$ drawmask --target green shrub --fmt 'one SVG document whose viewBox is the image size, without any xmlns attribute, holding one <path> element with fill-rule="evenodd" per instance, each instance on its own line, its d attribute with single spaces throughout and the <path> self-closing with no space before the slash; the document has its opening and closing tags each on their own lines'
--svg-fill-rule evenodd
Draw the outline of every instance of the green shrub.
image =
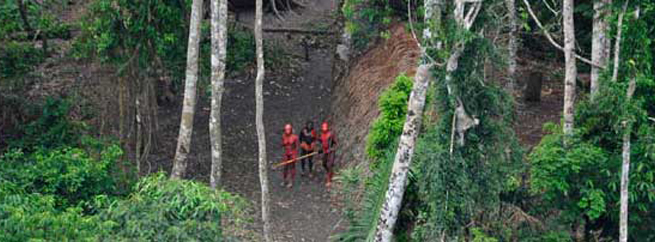
<svg viewBox="0 0 655 242">
<path fill-rule="evenodd" d="M 71 105 L 71 99 L 64 99 L 47 97 L 43 105 L 36 105 L 30 110 L 36 118 L 23 126 L 18 128 L 20 133 L 19 138 L 10 141 L 10 147 L 22 149 L 26 151 L 30 151 L 36 148 L 41 148 L 48 149 L 66 146 L 78 146 L 83 133 L 87 126 L 81 122 L 72 121 L 69 116 Z"/>
<path fill-rule="evenodd" d="M 107 223 L 100 220 L 96 217 L 92 216 L 84 216 L 80 207 L 72 207 L 65 209 L 58 208 L 55 196 L 50 195 L 14 193 L 7 194 L 2 192 L 7 184 L 6 182 L 0 182 L 0 231 L 0 241 L 98 241 L 104 238 L 107 234 Z"/>
<path fill-rule="evenodd" d="M 374 122 L 368 135 L 367 139 L 366 150 L 368 155 L 375 160 L 383 158 L 388 148 L 394 145 L 401 133 L 406 118 L 407 104 L 413 84 L 411 78 L 402 73 L 398 76 L 393 84 L 381 94 L 378 103 L 380 111 L 380 116 Z"/>
<path fill-rule="evenodd" d="M 8 78 L 23 74 L 31 70 L 32 67 L 42 62 L 44 58 L 42 50 L 36 48 L 30 43 L 21 43 L 13 41 L 8 41 L 0 45 L 0 78 Z"/>
<path fill-rule="evenodd" d="M 135 192 L 126 199 L 113 202 L 100 212 L 99 216 L 102 221 L 109 221 L 112 233 L 108 240 L 162 241 L 221 241 L 222 235 L 221 217 L 223 213 L 235 215 L 243 212 L 246 204 L 242 199 L 220 190 L 213 190 L 205 185 L 190 181 L 178 180 L 169 180 L 163 172 L 142 179 L 136 187 Z M 232 218 L 239 218 L 237 215 Z"/>
<path fill-rule="evenodd" d="M 122 154 L 122 150 L 116 144 L 107 147 L 95 158 L 89 153 L 81 149 L 67 147 L 48 150 L 40 148 L 30 154 L 26 154 L 17 149 L 11 150 L 3 155 L 0 159 L 0 176 L 4 181 L 16 184 L 18 190 L 30 194 L 35 193 L 53 195 L 58 209 L 76 205 L 81 202 L 89 200 L 96 195 L 105 194 L 112 194 L 116 193 L 115 181 L 111 174 L 114 165 Z"/>
</svg>

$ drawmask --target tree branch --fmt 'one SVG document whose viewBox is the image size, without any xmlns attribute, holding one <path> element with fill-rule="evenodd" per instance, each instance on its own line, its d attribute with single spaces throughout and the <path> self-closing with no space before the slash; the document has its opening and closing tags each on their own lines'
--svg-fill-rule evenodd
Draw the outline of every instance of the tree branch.
<svg viewBox="0 0 655 242">
<path fill-rule="evenodd" d="M 529 13 L 532 18 L 537 24 L 551 44 L 561 51 L 563 51 L 563 47 L 558 43 L 554 40 L 550 34 L 539 20 L 531 8 L 530 4 L 527 0 L 523 0 L 523 2 L 526 6 Z M 592 61 L 588 59 L 583 57 L 576 53 L 575 57 L 581 61 L 586 63 L 590 65 L 601 69 L 605 69 L 605 67 L 592 62 Z"/>
</svg>

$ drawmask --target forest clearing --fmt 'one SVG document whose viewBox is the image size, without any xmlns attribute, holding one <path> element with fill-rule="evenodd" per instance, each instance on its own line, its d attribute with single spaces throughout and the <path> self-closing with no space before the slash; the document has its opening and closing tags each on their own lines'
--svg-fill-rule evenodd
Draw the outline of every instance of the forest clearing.
<svg viewBox="0 0 655 242">
<path fill-rule="evenodd" d="M 655 109 L 655 1 L 601 0 L 184 0 L 2 0 L 0 8 L 0 241 L 561 241 L 655 241 Z"/>
</svg>

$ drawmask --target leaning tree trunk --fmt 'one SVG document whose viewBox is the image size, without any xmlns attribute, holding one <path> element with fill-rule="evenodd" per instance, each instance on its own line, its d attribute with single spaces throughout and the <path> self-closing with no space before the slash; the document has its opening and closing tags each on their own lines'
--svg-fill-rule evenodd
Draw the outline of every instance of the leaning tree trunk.
<svg viewBox="0 0 655 242">
<path fill-rule="evenodd" d="M 412 89 L 408 103 L 408 110 L 402 133 L 399 142 L 395 157 L 391 175 L 389 179 L 389 186 L 385 196 L 385 201 L 381 209 L 376 228 L 375 237 L 375 241 L 383 241 L 387 242 L 391 240 L 396 220 L 401 207 L 403 198 L 407 183 L 407 176 L 412 159 L 416 140 L 420 130 L 427 89 L 430 78 L 430 69 L 432 65 L 426 62 L 420 65 L 416 72 Z M 425 8 L 425 22 L 433 21 L 433 17 L 437 17 L 441 15 L 440 8 L 441 0 L 425 0 L 424 4 Z M 425 43 L 430 43 L 431 34 L 430 29 L 426 28 L 423 33 Z M 423 54 L 423 60 L 427 59 L 425 50 L 422 50 Z"/>
<path fill-rule="evenodd" d="M 564 120 L 564 125 L 563 130 L 564 134 L 568 136 L 572 134 L 574 125 L 574 109 L 576 81 L 577 74 L 576 59 L 574 52 L 575 38 L 573 13 L 574 9 L 574 0 L 564 0 L 563 7 L 564 46 L 565 60 L 565 79 L 564 108 L 563 112 Z"/>
<path fill-rule="evenodd" d="M 516 9 L 514 0 L 506 0 L 505 2 L 507 9 L 509 20 L 510 30 L 509 34 L 508 47 L 508 58 L 507 79 L 508 81 L 506 85 L 508 91 L 513 94 L 515 90 L 516 77 L 515 76 L 517 65 L 517 60 L 516 62 L 517 54 L 517 36 Z"/>
<path fill-rule="evenodd" d="M 264 224 L 263 229 L 264 238 L 266 242 L 271 242 L 270 208 L 269 204 L 270 200 L 269 193 L 269 183 L 267 173 L 266 145 L 265 136 L 265 130 L 263 120 L 264 103 L 263 102 L 263 82 L 265 74 L 262 32 L 262 19 L 263 5 L 262 0 L 256 0 L 256 8 L 254 33 L 256 42 L 257 68 L 257 73 L 255 82 L 256 110 L 256 127 L 258 142 L 258 154 L 259 172 L 261 188 L 261 199 L 262 219 Z"/>
<path fill-rule="evenodd" d="M 211 0 L 211 41 L 212 45 L 211 50 L 211 81 L 212 85 L 211 102 L 211 109 L 209 125 L 211 144 L 211 157 L 212 161 L 211 165 L 210 186 L 215 189 L 220 183 L 222 168 L 222 152 L 221 121 L 221 106 L 222 96 L 224 89 L 224 83 L 226 60 L 227 30 L 227 0 Z"/>
<path fill-rule="evenodd" d="M 183 106 L 176 152 L 174 159 L 174 165 L 171 172 L 171 178 L 176 179 L 181 179 L 186 171 L 187 163 L 187 157 L 190 150 L 190 146 L 192 134 L 196 100 L 196 84 L 198 77 L 198 62 L 200 34 L 200 26 L 202 18 L 202 14 L 203 0 L 193 0 L 192 6 L 187 53 L 187 62 L 185 86 Z"/>
<path fill-rule="evenodd" d="M 622 122 L 624 129 L 623 139 L 622 156 L 621 185 L 620 183 L 620 231 L 619 242 L 627 242 L 628 238 L 628 224 L 629 182 L 630 159 L 631 147 L 631 141 L 630 139 L 632 123 L 628 120 L 627 120 Z M 635 77 L 633 77 L 630 81 L 627 93 L 627 101 L 630 102 L 636 87 Z"/>
<path fill-rule="evenodd" d="M 594 9 L 592 41 L 592 52 L 591 54 L 592 62 L 600 66 L 606 66 L 607 60 L 609 56 L 609 39 L 607 36 L 608 22 L 607 18 L 609 13 L 608 8 L 612 1 L 610 0 L 598 0 L 594 2 Z M 593 99 L 598 92 L 600 74 L 602 70 L 596 66 L 592 65 L 591 68 L 590 79 L 590 94 Z"/>
</svg>

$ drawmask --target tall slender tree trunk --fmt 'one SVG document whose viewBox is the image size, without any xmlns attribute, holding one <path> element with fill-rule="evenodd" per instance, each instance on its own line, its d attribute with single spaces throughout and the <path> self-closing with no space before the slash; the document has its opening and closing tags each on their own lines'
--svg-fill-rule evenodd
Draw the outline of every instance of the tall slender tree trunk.
<svg viewBox="0 0 655 242">
<path fill-rule="evenodd" d="M 376 228 L 375 237 L 375 241 L 381 241 L 386 242 L 391 241 L 396 220 L 401 207 L 403 198 L 407 183 L 407 175 L 412 159 L 416 140 L 420 131 L 425 100 L 431 74 L 430 72 L 431 64 L 425 62 L 427 53 L 423 50 L 423 55 L 424 62 L 418 68 L 415 75 L 412 89 L 408 103 L 408 110 L 402 133 L 395 156 L 391 174 L 389 180 L 389 186 L 385 196 L 385 201 L 381 209 Z M 425 22 L 434 21 L 432 17 L 437 17 L 441 15 L 440 6 L 441 0 L 425 0 L 424 4 L 425 10 Z M 430 43 L 431 30 L 426 28 L 423 33 L 425 43 Z"/>
<path fill-rule="evenodd" d="M 630 164 L 631 142 L 630 138 L 632 127 L 631 114 L 628 113 L 627 120 L 623 121 L 622 123 L 625 129 L 623 137 L 622 162 L 622 167 L 620 191 L 620 221 L 619 242 L 628 242 L 628 220 L 629 212 L 628 208 L 629 200 L 629 178 Z M 627 101 L 630 102 L 636 89 L 636 77 L 632 77 L 629 83 L 629 86 L 627 90 Z M 621 19 L 627 8 L 627 1 L 622 10 Z M 635 18 L 639 18 L 639 8 L 637 8 Z M 622 28 L 622 23 L 617 27 Z M 620 46 L 616 47 L 620 49 Z"/>
<path fill-rule="evenodd" d="M 564 125 L 563 130 L 565 135 L 571 135 L 574 127 L 574 111 L 576 80 L 577 75 L 576 60 L 574 49 L 575 42 L 574 21 L 573 17 L 574 13 L 574 0 L 564 0 L 563 5 L 564 46 L 565 60 L 565 75 L 564 108 L 563 112 L 564 120 Z"/>
<path fill-rule="evenodd" d="M 258 154 L 259 172 L 261 188 L 261 199 L 262 219 L 264 224 L 263 229 L 264 238 L 266 242 L 272 242 L 271 233 L 270 216 L 270 207 L 269 184 L 267 172 L 266 144 L 265 135 L 265 129 L 263 121 L 264 102 L 263 97 L 263 83 L 265 74 L 264 61 L 262 27 L 262 23 L 263 5 L 262 0 L 256 0 L 256 7 L 254 32 L 256 43 L 257 67 L 257 71 L 255 83 L 256 109 L 256 127 L 258 142 Z"/>
<path fill-rule="evenodd" d="M 608 22 L 607 18 L 609 14 L 608 8 L 612 1 L 613 0 L 598 0 L 594 2 L 594 14 L 592 30 L 592 52 L 591 54 L 592 62 L 597 64 L 599 66 L 605 66 L 609 57 L 609 39 L 607 35 L 608 29 Z M 594 98 L 598 91 L 600 74 L 602 70 L 592 64 L 590 76 L 591 77 L 590 86 L 590 93 L 592 98 Z"/>
<path fill-rule="evenodd" d="M 517 60 L 516 62 L 517 54 L 517 23 L 516 19 L 517 19 L 516 13 L 515 0 L 506 0 L 505 2 L 509 18 L 510 31 L 509 35 L 508 46 L 508 58 L 507 81 L 508 81 L 506 86 L 508 91 L 513 94 L 515 90 L 516 76 L 515 76 L 517 65 Z"/>
<path fill-rule="evenodd" d="M 221 106 L 222 96 L 224 89 L 224 83 L 226 60 L 227 32 L 227 0 L 211 0 L 211 72 L 212 94 L 210 119 L 209 124 L 211 144 L 211 157 L 212 161 L 211 165 L 210 186 L 215 189 L 221 183 L 222 161 L 222 152 L 221 121 Z"/>
<path fill-rule="evenodd" d="M 32 28 L 29 22 L 27 15 L 27 9 L 25 5 L 24 0 L 16 0 L 19 9 L 19 13 L 21 18 L 22 19 L 25 30 L 29 33 L 31 33 L 33 29 Z"/>
<path fill-rule="evenodd" d="M 627 0 L 622 7 L 622 11 L 619 13 L 617 27 L 617 31 L 614 49 L 614 58 L 613 69 L 612 82 L 616 82 L 618 77 L 619 64 L 620 54 L 620 45 L 622 37 L 622 31 L 623 19 L 628 6 L 629 0 Z"/>
<path fill-rule="evenodd" d="M 185 86 L 183 106 L 176 152 L 174 159 L 174 164 L 171 173 L 171 178 L 176 179 L 181 179 L 186 171 L 187 163 L 187 157 L 190 150 L 190 146 L 193 129 L 193 123 L 195 111 L 196 97 L 196 84 L 198 77 L 198 62 L 200 34 L 200 28 L 203 12 L 203 0 L 193 0 L 189 32 L 187 55 L 187 62 Z"/>
<path fill-rule="evenodd" d="M 620 196 L 620 231 L 619 242 L 627 242 L 628 238 L 628 225 L 629 183 L 630 158 L 631 148 L 631 141 L 630 139 L 632 123 L 628 120 L 627 120 L 622 122 L 624 128 L 622 154 L 622 168 L 621 173 Z M 636 82 L 634 76 L 630 81 L 627 93 L 627 99 L 629 103 L 636 89 Z"/>
</svg>

